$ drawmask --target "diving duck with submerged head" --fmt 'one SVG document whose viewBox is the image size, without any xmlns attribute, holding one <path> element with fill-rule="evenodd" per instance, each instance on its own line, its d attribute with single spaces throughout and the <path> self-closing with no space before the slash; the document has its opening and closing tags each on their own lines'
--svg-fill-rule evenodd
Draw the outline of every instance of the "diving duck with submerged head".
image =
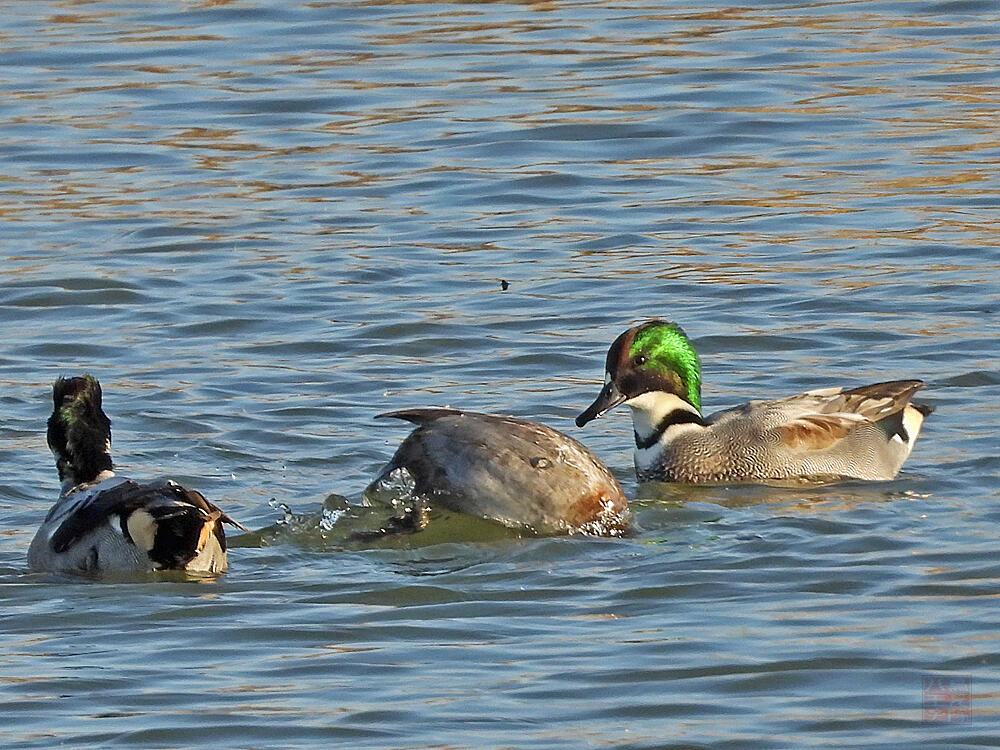
<svg viewBox="0 0 1000 750">
<path fill-rule="evenodd" d="M 378 417 L 403 419 L 417 425 L 367 490 L 366 494 L 388 481 L 398 470 L 404 470 L 413 481 L 414 491 L 431 504 L 495 521 L 508 527 L 543 534 L 563 534 L 620 535 L 628 526 L 630 517 L 624 492 L 614 476 L 597 457 L 578 441 L 543 424 L 518 418 L 446 408 L 417 408 L 382 414 Z"/>
</svg>

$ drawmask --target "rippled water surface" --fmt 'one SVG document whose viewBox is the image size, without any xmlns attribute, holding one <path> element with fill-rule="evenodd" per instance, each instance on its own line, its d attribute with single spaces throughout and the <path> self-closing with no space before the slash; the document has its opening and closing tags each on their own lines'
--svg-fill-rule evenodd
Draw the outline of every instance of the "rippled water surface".
<svg viewBox="0 0 1000 750">
<path fill-rule="evenodd" d="M 0 742 L 5 748 L 100 747 L 605 748 L 976 748 L 1000 744 L 998 645 L 1000 193 L 1000 6 L 995 2 L 846 2 L 782 4 L 264 2 L 28 2 L 7 4 L 0 19 L 0 293 L 2 406 Z M 803 489 L 636 487 L 628 415 L 616 412 L 580 431 L 571 419 L 597 395 L 607 344 L 630 323 L 656 314 L 682 323 L 702 354 L 707 409 L 824 386 L 919 376 L 936 410 L 898 480 Z M 407 429 L 372 417 L 388 409 L 445 404 L 535 418 L 583 440 L 613 468 L 633 502 L 637 529 L 626 539 L 522 537 L 458 518 L 435 519 L 426 531 L 383 544 L 346 543 L 337 529 Z M 44 434 L 53 378 L 86 370 L 102 379 L 119 467 L 141 477 L 171 472 L 260 532 L 235 541 L 229 573 L 215 581 L 140 578 L 88 581 L 26 572 L 26 546 L 58 489 Z"/>
</svg>

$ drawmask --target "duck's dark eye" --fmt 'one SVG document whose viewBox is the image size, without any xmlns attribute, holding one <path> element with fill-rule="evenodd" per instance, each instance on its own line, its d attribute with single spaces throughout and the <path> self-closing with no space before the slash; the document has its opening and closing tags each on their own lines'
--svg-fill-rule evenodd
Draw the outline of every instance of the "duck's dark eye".
<svg viewBox="0 0 1000 750">
<path fill-rule="evenodd" d="M 636 366 L 641 366 L 647 362 L 647 356 L 640 354 L 634 357 L 633 361 Z"/>
</svg>

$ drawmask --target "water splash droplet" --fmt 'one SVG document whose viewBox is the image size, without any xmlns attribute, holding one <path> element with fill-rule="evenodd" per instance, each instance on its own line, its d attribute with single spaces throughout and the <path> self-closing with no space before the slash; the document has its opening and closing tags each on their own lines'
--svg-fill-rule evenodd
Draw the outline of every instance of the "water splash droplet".
<svg viewBox="0 0 1000 750">
<path fill-rule="evenodd" d="M 276 522 L 277 525 L 285 525 L 290 524 L 294 517 L 294 515 L 290 507 L 286 504 L 277 500 L 276 498 L 272 498 L 267 502 L 270 507 L 283 513 L 283 517 L 278 519 Z"/>
<path fill-rule="evenodd" d="M 331 531 L 339 519 L 344 515 L 346 511 L 341 509 L 322 508 L 321 517 L 319 521 L 319 526 L 322 531 Z"/>
</svg>

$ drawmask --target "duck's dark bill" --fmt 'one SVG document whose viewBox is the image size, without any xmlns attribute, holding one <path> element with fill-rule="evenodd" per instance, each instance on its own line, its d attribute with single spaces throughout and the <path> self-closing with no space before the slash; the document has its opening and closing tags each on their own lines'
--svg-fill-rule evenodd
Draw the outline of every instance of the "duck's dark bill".
<svg viewBox="0 0 1000 750">
<path fill-rule="evenodd" d="M 594 419 L 598 418 L 611 409 L 627 400 L 627 397 L 620 392 L 613 382 L 608 382 L 603 388 L 595 401 L 576 418 L 575 422 L 578 427 L 582 427 L 586 424 Z"/>
</svg>

